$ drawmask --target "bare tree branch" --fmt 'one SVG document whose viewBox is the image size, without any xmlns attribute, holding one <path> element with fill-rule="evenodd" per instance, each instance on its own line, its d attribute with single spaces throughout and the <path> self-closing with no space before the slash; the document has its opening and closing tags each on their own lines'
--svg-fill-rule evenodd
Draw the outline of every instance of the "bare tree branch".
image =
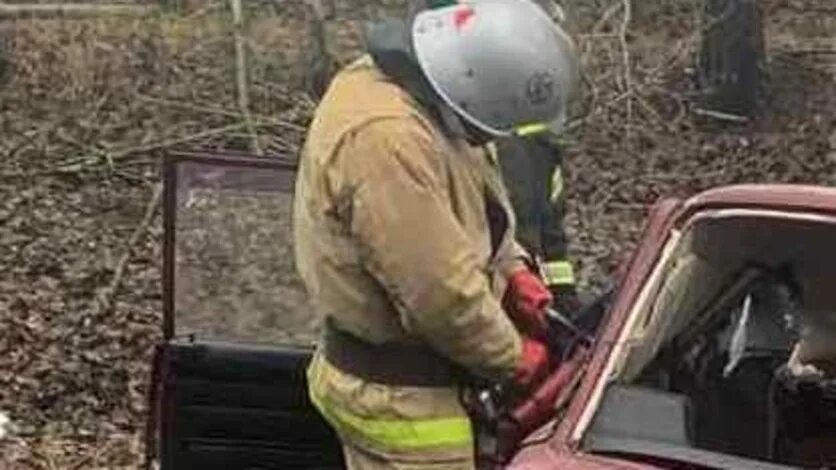
<svg viewBox="0 0 836 470">
<path fill-rule="evenodd" d="M 633 87 L 633 81 L 631 65 L 631 60 L 629 48 L 627 41 L 627 36 L 632 16 L 632 5 L 631 0 L 622 0 L 623 10 L 623 17 L 619 32 L 619 40 L 621 45 L 623 74 L 623 92 L 630 93 Z M 631 96 L 628 96 L 626 101 L 627 119 L 627 136 L 630 137 L 630 123 L 633 117 L 633 101 Z"/>
<path fill-rule="evenodd" d="M 233 14 L 235 48 L 236 70 L 236 81 L 238 93 L 238 104 L 245 121 L 252 140 L 252 150 L 259 155 L 264 155 L 259 141 L 259 137 L 250 112 L 250 104 L 247 74 L 248 68 L 244 38 L 243 23 L 243 14 L 241 0 L 230 0 Z"/>
<path fill-rule="evenodd" d="M 100 312 L 106 312 L 112 308 L 113 298 L 121 283 L 128 263 L 133 253 L 136 246 L 140 241 L 150 225 L 157 210 L 161 202 L 163 190 L 163 185 L 159 182 L 155 187 L 154 191 L 146 206 L 144 217 L 136 227 L 132 233 L 125 247 L 125 251 L 118 261 L 112 278 L 108 286 L 100 291 L 97 296 L 97 305 Z"/>
</svg>

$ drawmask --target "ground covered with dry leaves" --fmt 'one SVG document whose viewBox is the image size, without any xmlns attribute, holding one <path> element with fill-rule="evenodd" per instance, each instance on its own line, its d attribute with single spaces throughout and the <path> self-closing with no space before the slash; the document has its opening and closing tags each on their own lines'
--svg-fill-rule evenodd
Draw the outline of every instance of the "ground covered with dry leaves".
<svg viewBox="0 0 836 470">
<path fill-rule="evenodd" d="M 185 15 L 139 20 L 24 20 L 0 22 L 0 332 L 0 412 L 12 419 L 9 436 L 0 439 L 0 468 L 135 468 L 140 454 L 150 353 L 161 334 L 161 223 L 155 200 L 158 158 L 170 148 L 251 148 L 254 134 L 268 156 L 294 156 L 314 105 L 302 91 L 304 54 L 308 48 L 302 12 L 257 4 L 247 11 L 251 114 L 247 120 L 237 105 L 231 28 L 225 10 L 209 2 Z M 836 183 L 836 51 L 833 46 L 836 16 L 829 0 L 764 0 L 769 52 L 769 100 L 763 117 L 731 128 L 695 118 L 691 74 L 698 27 L 694 0 L 638 1 L 567 1 L 583 56 L 586 85 L 565 144 L 572 252 L 586 286 L 598 284 L 637 238 L 648 205 L 663 195 L 683 196 L 720 184 L 767 181 Z M 362 9 L 343 1 L 329 27 L 333 46 L 343 61 L 356 54 L 358 19 L 379 13 L 378 4 Z M 259 283 L 276 280 L 262 271 Z"/>
</svg>

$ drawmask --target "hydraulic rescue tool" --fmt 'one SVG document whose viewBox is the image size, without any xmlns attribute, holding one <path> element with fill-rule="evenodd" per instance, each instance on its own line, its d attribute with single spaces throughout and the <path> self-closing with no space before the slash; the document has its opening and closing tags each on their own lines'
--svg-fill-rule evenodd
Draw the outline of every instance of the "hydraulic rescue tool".
<svg viewBox="0 0 836 470">
<path fill-rule="evenodd" d="M 561 408 L 582 375 L 582 371 L 592 347 L 592 334 L 606 311 L 613 289 L 610 288 L 602 295 L 578 311 L 572 319 L 551 306 L 546 309 L 548 328 L 547 341 L 554 364 L 551 371 L 544 381 L 537 386 L 533 392 L 525 393 L 507 384 L 481 384 L 464 390 L 463 401 L 471 416 L 475 428 L 477 461 L 479 469 L 490 470 L 501 468 L 522 446 L 531 444 L 522 440 L 558 417 Z M 544 429 L 545 437 L 549 436 L 549 429 Z M 540 442 L 535 434 L 533 442 Z"/>
</svg>

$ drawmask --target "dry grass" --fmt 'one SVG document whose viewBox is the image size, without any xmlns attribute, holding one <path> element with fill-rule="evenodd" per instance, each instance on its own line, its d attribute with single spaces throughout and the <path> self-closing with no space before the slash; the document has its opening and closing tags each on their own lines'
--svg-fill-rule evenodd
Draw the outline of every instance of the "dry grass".
<svg viewBox="0 0 836 470">
<path fill-rule="evenodd" d="M 15 421 L 17 440 L 0 442 L 4 468 L 135 468 L 139 451 L 139 435 L 143 426 L 150 350 L 160 337 L 160 219 L 151 212 L 148 230 L 136 231 L 154 193 L 157 159 L 163 149 L 177 147 L 248 149 L 251 142 L 236 102 L 232 37 L 221 13 L 210 8 L 189 16 L 139 20 L 123 18 L 72 21 L 54 20 L 20 21 L 0 25 L 4 53 L 12 67 L 2 74 L 0 90 L 0 211 L 2 244 L 0 286 L 0 409 Z M 298 19 L 266 14 L 255 21 L 248 38 L 263 49 L 260 55 L 254 52 L 250 66 L 252 110 L 259 136 L 271 155 L 294 155 L 314 104 L 295 87 L 299 77 L 293 38 L 303 36 L 304 26 Z"/>
<path fill-rule="evenodd" d="M 769 102 L 765 115 L 740 126 L 726 127 L 700 119 L 694 112 L 696 95 L 692 80 L 694 59 L 699 40 L 698 1 L 669 1 L 657 2 L 632 2 L 632 18 L 626 18 L 625 1 L 599 2 L 597 11 L 576 11 L 585 75 L 585 91 L 573 132 L 567 138 L 566 168 L 569 176 L 570 208 L 569 226 L 572 249 L 581 266 L 581 277 L 594 284 L 621 260 L 637 237 L 648 206 L 662 196 L 686 196 L 714 186 L 746 182 L 782 182 L 834 184 L 836 165 L 829 141 L 836 122 L 830 109 L 836 107 L 834 77 L 826 71 L 827 64 L 836 62 L 834 58 L 808 57 L 787 43 L 769 42 Z M 762 2 L 766 13 L 766 37 L 787 34 L 788 17 L 797 25 L 819 22 L 811 1 L 808 10 L 794 10 L 776 1 Z"/>
<path fill-rule="evenodd" d="M 38 438 L 12 439 L 2 444 L 3 459 L 0 463 L 0 469 L 63 470 L 77 470 L 81 469 L 96 470 L 135 470 L 142 457 L 142 442 L 137 434 L 114 435 L 100 438 L 89 437 L 61 438 L 44 437 Z"/>
</svg>

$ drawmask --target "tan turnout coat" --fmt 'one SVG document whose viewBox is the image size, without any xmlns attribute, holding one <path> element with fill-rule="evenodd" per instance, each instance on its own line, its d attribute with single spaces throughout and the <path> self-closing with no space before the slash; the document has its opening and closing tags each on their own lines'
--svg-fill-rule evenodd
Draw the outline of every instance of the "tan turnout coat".
<svg viewBox="0 0 836 470">
<path fill-rule="evenodd" d="M 297 266 L 317 312 L 338 328 L 370 343 L 422 344 L 471 373 L 497 381 L 511 377 L 521 354 L 521 339 L 498 302 L 508 273 L 522 266 L 525 254 L 514 240 L 514 220 L 493 152 L 470 146 L 462 139 L 448 138 L 411 96 L 380 73 L 367 56 L 338 74 L 315 114 L 303 151 L 297 182 L 294 215 Z M 333 367 L 318 353 L 308 371 L 312 400 L 339 433 L 353 468 L 378 460 L 381 468 L 472 468 L 472 436 L 455 387 L 396 387 L 367 382 Z M 497 248 L 493 250 L 486 206 L 489 197 L 503 208 L 508 222 Z"/>
</svg>

